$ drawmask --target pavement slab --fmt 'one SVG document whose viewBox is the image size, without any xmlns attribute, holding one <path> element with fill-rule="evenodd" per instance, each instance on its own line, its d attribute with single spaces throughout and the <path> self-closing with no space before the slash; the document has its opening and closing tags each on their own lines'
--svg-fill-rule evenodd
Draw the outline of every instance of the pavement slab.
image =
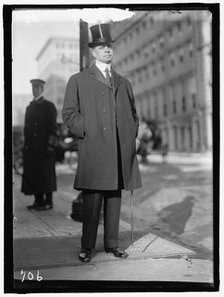
<svg viewBox="0 0 224 297">
<path fill-rule="evenodd" d="M 146 281 L 173 281 L 175 278 L 175 281 L 204 282 L 212 283 L 212 273 L 207 269 L 202 270 L 200 266 L 195 264 L 200 264 L 203 260 L 193 262 L 190 266 L 185 259 L 153 259 L 149 258 L 141 259 L 143 258 L 130 261 L 124 261 L 117 263 L 111 261 L 110 263 L 97 263 L 97 267 L 102 270 L 103 273 L 100 274 L 100 279 L 105 280 L 117 280 Z M 205 263 L 201 263 L 201 264 L 205 266 Z"/>
<path fill-rule="evenodd" d="M 37 274 L 43 278 L 43 280 L 78 280 L 121 281 L 162 281 L 171 282 L 175 280 L 177 282 L 186 282 L 213 283 L 213 275 L 211 270 L 210 272 L 210 265 L 209 261 L 203 260 L 194 260 L 190 263 L 183 258 L 177 259 L 170 259 L 162 258 L 158 259 L 142 258 L 131 259 L 123 259 L 104 261 L 89 264 L 62 266 L 64 267 L 52 267 L 35 269 L 15 271 L 14 278 L 18 280 L 22 280 L 25 272 L 25 277 L 26 281 L 30 277 L 36 278 Z"/>
<path fill-rule="evenodd" d="M 54 237 L 32 238 L 23 238 L 14 240 L 14 260 L 15 270 L 28 269 L 35 269 L 74 265 L 82 265 L 78 258 L 78 254 L 80 247 L 80 236 L 72 236 L 70 237 Z M 144 235 L 139 232 L 134 233 L 133 240 L 133 245 L 131 242 L 131 236 L 130 232 L 120 232 L 120 248 L 127 251 L 129 254 L 129 259 L 162 257 L 171 256 L 181 256 L 189 257 L 189 255 L 194 255 L 195 253 L 189 249 L 175 244 L 169 241 L 163 239 L 153 234 Z M 97 240 L 96 248 L 92 257 L 91 263 L 95 263 L 109 261 L 120 261 L 111 254 L 104 253 L 103 242 L 103 237 L 101 233 Z"/>
</svg>

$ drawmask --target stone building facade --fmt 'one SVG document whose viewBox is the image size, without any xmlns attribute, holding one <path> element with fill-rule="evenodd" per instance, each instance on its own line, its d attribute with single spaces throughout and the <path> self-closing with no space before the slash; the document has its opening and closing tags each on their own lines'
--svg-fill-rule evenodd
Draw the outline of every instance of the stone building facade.
<svg viewBox="0 0 224 297">
<path fill-rule="evenodd" d="M 132 82 L 138 112 L 141 118 L 156 122 L 161 134 L 163 144 L 168 144 L 169 151 L 192 152 L 208 151 L 212 149 L 212 68 L 211 29 L 212 17 L 208 11 L 188 10 L 184 11 L 143 11 L 137 12 L 133 18 L 117 23 L 112 23 L 112 34 L 115 38 L 114 68 Z"/>
<path fill-rule="evenodd" d="M 62 124 L 61 112 L 63 104 L 64 97 L 66 85 L 69 78 L 72 74 L 79 72 L 79 37 L 75 38 L 61 37 L 53 37 L 48 39 L 48 40 L 42 48 L 36 58 L 39 76 L 42 79 L 46 81 L 45 90 L 45 97 L 53 102 L 56 106 L 58 113 L 58 117 L 57 121 Z"/>
</svg>

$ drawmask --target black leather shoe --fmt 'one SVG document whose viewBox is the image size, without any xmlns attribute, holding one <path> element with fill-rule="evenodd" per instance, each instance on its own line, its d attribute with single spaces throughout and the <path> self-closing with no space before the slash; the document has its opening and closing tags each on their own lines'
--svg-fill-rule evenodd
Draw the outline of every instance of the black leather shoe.
<svg viewBox="0 0 224 297">
<path fill-rule="evenodd" d="M 82 248 L 79 254 L 79 260 L 82 262 L 87 263 L 91 260 L 92 252 L 93 254 L 93 249 L 88 249 Z"/>
<path fill-rule="evenodd" d="M 42 206 L 39 206 L 37 210 L 48 210 L 53 209 L 53 204 L 46 204 Z"/>
<path fill-rule="evenodd" d="M 113 253 L 114 256 L 120 258 L 127 258 L 128 256 L 129 255 L 125 252 L 117 248 L 105 248 L 105 252 L 108 253 Z"/>
</svg>

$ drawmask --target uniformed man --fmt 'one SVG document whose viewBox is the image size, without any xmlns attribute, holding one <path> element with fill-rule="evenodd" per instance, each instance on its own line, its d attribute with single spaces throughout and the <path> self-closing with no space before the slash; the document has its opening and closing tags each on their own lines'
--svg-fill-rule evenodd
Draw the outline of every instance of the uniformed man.
<svg viewBox="0 0 224 297">
<path fill-rule="evenodd" d="M 30 81 L 32 85 L 33 99 L 26 109 L 25 117 L 24 138 L 23 169 L 22 187 L 21 190 L 25 195 L 34 195 L 35 199 L 32 205 L 27 206 L 28 209 L 41 210 L 53 209 L 53 191 L 56 191 L 56 184 L 55 161 L 54 149 L 56 145 L 57 137 L 57 124 L 56 120 L 57 116 L 57 112 L 54 104 L 43 97 L 44 86 L 45 82 L 40 79 L 34 79 Z"/>
<path fill-rule="evenodd" d="M 135 149 L 135 139 L 137 135 L 139 122 L 135 106 L 131 83 L 115 71 L 111 65 L 113 54 L 112 40 L 110 32 L 109 24 L 98 24 L 91 27 L 93 41 L 88 44 L 96 61 L 92 67 L 72 76 L 69 80 L 67 85 L 62 115 L 65 124 L 78 138 L 78 165 L 74 188 L 83 192 L 83 224 L 81 246 L 79 258 L 82 262 L 89 262 L 95 247 L 98 225 L 102 201 L 104 198 L 104 248 L 106 253 L 110 253 L 119 258 L 127 258 L 128 254 L 119 248 L 118 236 L 122 189 L 131 190 L 141 187 L 141 179 Z"/>
</svg>

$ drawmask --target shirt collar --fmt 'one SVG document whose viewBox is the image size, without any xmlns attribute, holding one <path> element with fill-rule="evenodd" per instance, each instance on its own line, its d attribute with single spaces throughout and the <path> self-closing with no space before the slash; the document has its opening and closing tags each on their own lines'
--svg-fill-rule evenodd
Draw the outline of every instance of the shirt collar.
<svg viewBox="0 0 224 297">
<path fill-rule="evenodd" d="M 107 64 L 99 61 L 97 59 L 95 63 L 95 64 L 100 71 L 104 73 L 106 68 L 108 68 L 109 72 L 111 71 L 111 64 Z"/>
</svg>

